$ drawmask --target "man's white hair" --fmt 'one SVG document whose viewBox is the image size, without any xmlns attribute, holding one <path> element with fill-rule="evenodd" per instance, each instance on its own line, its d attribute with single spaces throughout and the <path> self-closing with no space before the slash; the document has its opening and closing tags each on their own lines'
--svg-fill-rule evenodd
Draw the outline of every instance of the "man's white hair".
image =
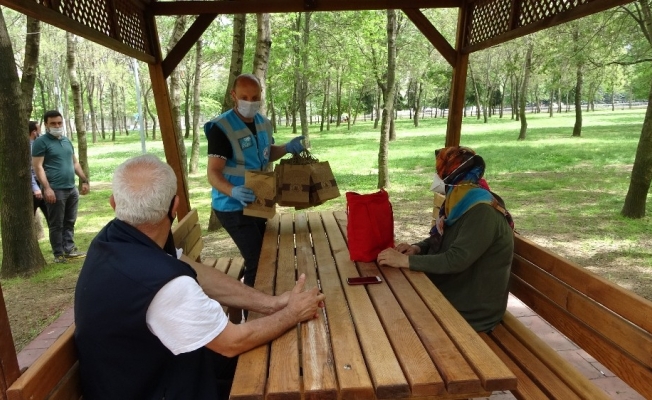
<svg viewBox="0 0 652 400">
<path fill-rule="evenodd" d="M 177 191 L 177 183 L 176 176 L 170 166 L 160 160 L 156 155 L 146 154 L 129 159 L 117 167 L 114 173 L 112 185 L 115 204 L 115 217 L 132 225 L 153 224 L 157 223 L 167 216 L 172 201 Z"/>
</svg>

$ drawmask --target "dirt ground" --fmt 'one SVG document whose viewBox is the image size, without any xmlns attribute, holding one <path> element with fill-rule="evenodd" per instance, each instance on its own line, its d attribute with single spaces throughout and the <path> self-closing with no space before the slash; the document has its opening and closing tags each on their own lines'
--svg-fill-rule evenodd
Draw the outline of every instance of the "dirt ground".
<svg viewBox="0 0 652 400">
<path fill-rule="evenodd" d="M 551 234 L 547 235 L 538 235 L 521 232 L 524 236 L 605 278 L 652 301 L 652 272 L 644 267 L 643 259 L 650 254 L 631 254 L 626 248 L 622 249 L 612 242 L 586 244 L 578 242 L 570 235 Z M 47 282 L 32 283 L 28 282 L 3 288 L 4 295 L 16 346 L 19 351 L 62 313 L 72 306 L 77 274 L 72 273 Z M 427 236 L 431 215 L 426 205 L 414 203 L 415 204 L 401 204 L 400 212 L 395 215 L 395 229 L 398 241 L 415 242 Z M 202 256 L 208 257 L 238 256 L 239 252 L 224 230 L 207 234 L 204 238 L 205 247 Z M 652 249 L 652 236 L 640 245 L 646 249 Z"/>
</svg>

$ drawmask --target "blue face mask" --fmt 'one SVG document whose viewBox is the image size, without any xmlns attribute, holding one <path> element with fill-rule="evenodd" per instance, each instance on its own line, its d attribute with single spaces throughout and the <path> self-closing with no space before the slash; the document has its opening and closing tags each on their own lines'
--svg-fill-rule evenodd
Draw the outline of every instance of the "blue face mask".
<svg viewBox="0 0 652 400">
<path fill-rule="evenodd" d="M 239 114 L 245 118 L 253 118 L 259 110 L 261 105 L 260 101 L 251 102 L 239 99 L 237 101 L 237 110 Z"/>
</svg>

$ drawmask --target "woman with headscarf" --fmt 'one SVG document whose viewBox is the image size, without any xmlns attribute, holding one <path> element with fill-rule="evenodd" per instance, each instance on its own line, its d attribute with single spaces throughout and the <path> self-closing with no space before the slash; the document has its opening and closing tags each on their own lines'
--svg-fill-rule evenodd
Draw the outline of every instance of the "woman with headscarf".
<svg viewBox="0 0 652 400">
<path fill-rule="evenodd" d="M 507 306 L 509 278 L 513 254 L 513 222 L 501 198 L 490 191 L 483 178 L 485 167 L 484 160 L 470 148 L 458 146 L 442 148 L 436 152 L 436 179 L 441 179 L 446 188 L 445 200 L 440 209 L 439 217 L 430 232 L 430 237 L 418 243 L 412 244 L 402 243 L 393 248 L 389 248 L 378 254 L 378 264 L 424 272 L 473 328 L 479 332 L 491 331 L 502 319 Z"/>
</svg>

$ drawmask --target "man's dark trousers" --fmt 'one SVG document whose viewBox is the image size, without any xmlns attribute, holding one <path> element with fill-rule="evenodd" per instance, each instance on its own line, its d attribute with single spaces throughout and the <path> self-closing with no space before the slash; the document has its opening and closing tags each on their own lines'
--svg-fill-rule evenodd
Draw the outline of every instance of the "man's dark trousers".
<svg viewBox="0 0 652 400">
<path fill-rule="evenodd" d="M 73 251 L 75 247 L 74 238 L 74 228 L 77 216 L 77 212 L 79 193 L 75 186 L 71 189 L 54 189 L 56 199 L 56 203 L 46 203 L 47 211 L 47 219 L 49 227 L 49 239 L 55 257 L 64 255 Z"/>
</svg>

